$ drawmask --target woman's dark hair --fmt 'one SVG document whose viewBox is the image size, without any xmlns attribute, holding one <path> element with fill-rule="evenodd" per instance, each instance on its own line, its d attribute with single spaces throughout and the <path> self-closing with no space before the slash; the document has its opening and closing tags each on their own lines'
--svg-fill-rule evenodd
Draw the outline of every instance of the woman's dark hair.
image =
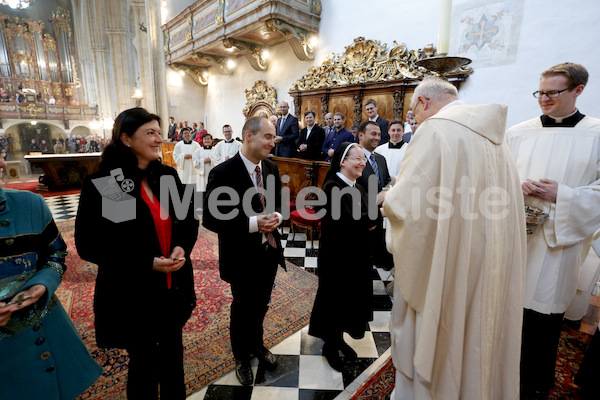
<svg viewBox="0 0 600 400">
<path fill-rule="evenodd" d="M 356 143 L 350 142 L 342 142 L 337 148 L 334 152 L 331 162 L 324 179 L 323 185 L 329 180 L 333 178 L 336 174 L 336 173 L 341 171 L 341 166 L 342 158 L 347 147 L 352 145 L 356 145 Z M 349 150 L 346 154 L 346 158 L 348 156 Z"/>
<path fill-rule="evenodd" d="M 133 153 L 130 148 L 124 145 L 120 138 L 123 133 L 130 137 L 132 137 L 139 127 L 151 121 L 155 120 L 160 124 L 161 121 L 158 115 L 150 113 L 145 109 L 137 107 L 126 110 L 120 113 L 117 117 L 113 126 L 111 142 L 104 149 L 102 156 L 101 169 L 111 169 L 119 167 L 136 167 L 138 162 L 136 157 Z"/>
</svg>

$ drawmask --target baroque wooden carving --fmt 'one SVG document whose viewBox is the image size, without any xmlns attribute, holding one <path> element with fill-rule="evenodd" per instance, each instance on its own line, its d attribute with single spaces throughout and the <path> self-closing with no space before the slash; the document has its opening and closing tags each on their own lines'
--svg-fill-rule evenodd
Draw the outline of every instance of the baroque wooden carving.
<svg viewBox="0 0 600 400">
<path fill-rule="evenodd" d="M 254 86 L 250 89 L 245 90 L 247 102 L 243 110 L 243 113 L 246 118 L 252 116 L 252 112 L 259 104 L 268 105 L 272 112 L 278 109 L 277 93 L 273 86 L 268 86 L 266 82 L 261 80 L 255 82 Z"/>
<path fill-rule="evenodd" d="M 394 45 L 388 52 L 387 45 L 375 40 L 368 40 L 363 37 L 357 37 L 352 45 L 347 46 L 344 53 L 327 58 L 320 66 L 311 67 L 308 72 L 292 85 L 291 91 L 299 91 L 338 86 L 386 81 L 395 81 L 405 79 L 417 79 L 429 74 L 437 74 L 418 66 L 414 63 L 419 60 L 421 54 L 425 55 L 422 50 L 414 50 L 408 51 L 404 43 L 398 44 L 394 40 Z M 469 74 L 473 70 L 463 70 L 459 73 Z"/>
</svg>

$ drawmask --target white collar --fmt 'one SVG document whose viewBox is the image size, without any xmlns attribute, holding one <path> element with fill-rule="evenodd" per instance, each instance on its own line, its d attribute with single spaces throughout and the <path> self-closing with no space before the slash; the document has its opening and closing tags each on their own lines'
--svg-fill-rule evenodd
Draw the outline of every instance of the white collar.
<svg viewBox="0 0 600 400">
<path fill-rule="evenodd" d="M 341 172 L 337 172 L 336 175 L 345 183 L 349 186 L 350 186 L 354 187 L 356 181 L 353 181 L 348 178 Z"/>
<path fill-rule="evenodd" d="M 247 170 L 249 175 L 252 175 L 255 171 L 257 164 L 260 168 L 262 173 L 262 164 L 260 160 L 258 164 L 254 163 L 245 157 L 241 151 L 239 153 L 242 160 Z"/>
<path fill-rule="evenodd" d="M 465 102 L 461 100 L 456 100 L 447 104 L 438 111 L 438 112 L 443 110 L 452 106 L 458 105 L 465 104 Z"/>
<path fill-rule="evenodd" d="M 370 159 L 370 157 L 372 153 L 365 148 L 361 146 L 361 148 L 362 148 L 367 159 Z"/>
<path fill-rule="evenodd" d="M 548 117 L 549 117 L 555 120 L 556 123 L 562 123 L 563 120 L 570 117 L 579 111 L 578 110 L 576 107 L 575 111 L 565 116 L 561 117 L 556 117 L 548 115 Z"/>
</svg>

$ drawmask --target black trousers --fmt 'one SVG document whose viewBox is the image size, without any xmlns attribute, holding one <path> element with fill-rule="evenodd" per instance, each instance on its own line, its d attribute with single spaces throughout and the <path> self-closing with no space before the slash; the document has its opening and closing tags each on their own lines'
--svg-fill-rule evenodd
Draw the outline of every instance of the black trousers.
<svg viewBox="0 0 600 400">
<path fill-rule="evenodd" d="M 231 309 L 230 336 L 234 359 L 242 361 L 246 361 L 263 349 L 263 323 L 268 307 L 277 270 L 277 251 L 265 244 L 258 254 L 252 255 L 256 259 L 250 259 L 244 273 L 230 281 L 233 298 Z"/>
<path fill-rule="evenodd" d="M 544 314 L 525 308 L 523 318 L 522 348 L 521 355 L 521 384 L 525 386 L 528 390 L 533 390 L 547 392 L 554 387 L 556 359 L 564 314 Z"/>
<path fill-rule="evenodd" d="M 145 331 L 140 332 L 139 339 L 126 348 L 130 358 L 128 371 L 127 396 L 129 400 L 157 400 L 160 387 L 160 398 L 168 400 L 186 400 L 186 393 L 184 379 L 182 329 L 189 315 L 187 314 L 188 310 L 181 310 L 181 301 L 177 299 L 177 291 L 169 291 L 164 297 L 163 301 L 156 310 L 156 320 L 146 326 L 139 327 Z"/>
</svg>

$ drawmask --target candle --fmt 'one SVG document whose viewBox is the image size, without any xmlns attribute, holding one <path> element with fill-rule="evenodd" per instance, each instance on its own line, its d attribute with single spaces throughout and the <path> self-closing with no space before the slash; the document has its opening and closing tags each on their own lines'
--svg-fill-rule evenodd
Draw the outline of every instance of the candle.
<svg viewBox="0 0 600 400">
<path fill-rule="evenodd" d="M 441 0 L 440 13 L 440 21 L 438 37 L 438 48 L 437 50 L 438 56 L 447 56 L 449 49 L 449 44 L 450 36 L 451 22 L 452 0 Z"/>
</svg>

